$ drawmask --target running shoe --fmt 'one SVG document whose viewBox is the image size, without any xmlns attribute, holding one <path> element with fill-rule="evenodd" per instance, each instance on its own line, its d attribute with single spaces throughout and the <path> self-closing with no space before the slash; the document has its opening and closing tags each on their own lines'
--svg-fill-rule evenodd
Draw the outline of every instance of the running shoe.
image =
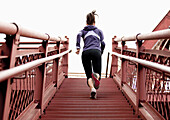
<svg viewBox="0 0 170 120">
<path fill-rule="evenodd" d="M 100 84 L 100 80 L 99 82 L 100 75 L 97 73 L 92 73 L 92 79 L 94 86 L 95 89 L 98 89 Z"/>
<path fill-rule="evenodd" d="M 91 94 L 90 98 L 92 99 L 96 99 L 96 89 L 94 88 L 91 89 Z"/>
</svg>

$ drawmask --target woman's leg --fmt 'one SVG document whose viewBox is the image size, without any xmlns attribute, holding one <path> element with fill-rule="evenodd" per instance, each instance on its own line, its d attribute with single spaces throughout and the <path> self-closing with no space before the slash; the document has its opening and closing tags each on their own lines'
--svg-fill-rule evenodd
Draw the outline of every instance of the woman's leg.
<svg viewBox="0 0 170 120">
<path fill-rule="evenodd" d="M 92 60 L 93 70 L 94 72 L 99 74 L 101 77 L 101 51 L 97 50 L 93 50 Z"/>
<path fill-rule="evenodd" d="M 90 55 L 91 51 L 92 50 L 86 50 L 88 51 L 84 51 L 82 54 L 82 61 L 83 65 L 87 78 L 87 84 L 90 88 L 91 94 L 90 98 L 95 99 L 96 97 L 96 89 L 94 88 L 94 84 L 92 78 L 91 79 L 92 70 L 91 57 L 91 53 Z"/>
<path fill-rule="evenodd" d="M 83 65 L 87 78 L 87 84 L 90 88 L 91 92 L 91 98 L 94 99 L 96 98 L 96 90 L 94 86 L 95 85 L 95 81 L 92 80 L 92 75 L 91 77 L 92 73 L 92 65 L 93 63 L 93 68 L 94 72 L 99 73 L 97 74 L 101 75 L 101 52 L 98 50 L 86 50 L 88 51 L 83 51 L 82 56 L 82 61 Z"/>
<path fill-rule="evenodd" d="M 87 51 L 83 51 L 82 56 L 82 62 L 85 72 L 87 79 L 87 81 L 90 77 L 91 78 L 92 71 L 92 67 L 91 60 L 90 52 L 88 49 Z"/>
<path fill-rule="evenodd" d="M 83 51 L 82 56 L 82 61 L 84 69 L 86 74 L 87 80 L 90 78 L 91 78 L 92 70 L 93 67 L 93 72 L 98 73 L 101 77 L 101 51 L 94 49 L 90 49 L 92 50 Z"/>
</svg>

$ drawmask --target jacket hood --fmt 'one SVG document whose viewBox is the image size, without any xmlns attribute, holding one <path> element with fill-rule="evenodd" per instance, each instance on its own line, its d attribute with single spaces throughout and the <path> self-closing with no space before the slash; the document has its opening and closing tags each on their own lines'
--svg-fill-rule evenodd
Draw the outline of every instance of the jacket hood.
<svg viewBox="0 0 170 120">
<path fill-rule="evenodd" d="M 86 26 L 85 26 L 83 30 L 88 31 L 97 29 L 98 28 L 92 25 L 88 25 Z"/>
</svg>

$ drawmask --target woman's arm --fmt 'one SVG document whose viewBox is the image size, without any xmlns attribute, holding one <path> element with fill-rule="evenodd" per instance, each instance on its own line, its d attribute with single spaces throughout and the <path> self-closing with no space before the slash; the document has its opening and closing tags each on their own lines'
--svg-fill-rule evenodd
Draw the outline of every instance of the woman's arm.
<svg viewBox="0 0 170 120">
<path fill-rule="evenodd" d="M 76 54 L 79 54 L 81 46 L 80 45 L 81 38 L 83 33 L 81 32 L 83 31 L 80 31 L 77 36 L 76 49 L 77 49 Z"/>
</svg>

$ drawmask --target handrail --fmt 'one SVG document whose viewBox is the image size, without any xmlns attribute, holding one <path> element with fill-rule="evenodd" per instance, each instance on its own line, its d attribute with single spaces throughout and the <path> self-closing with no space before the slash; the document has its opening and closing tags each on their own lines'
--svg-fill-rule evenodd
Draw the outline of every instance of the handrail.
<svg viewBox="0 0 170 120">
<path fill-rule="evenodd" d="M 56 55 L 51 56 L 44 58 L 39 59 L 25 64 L 19 66 L 6 70 L 0 72 L 0 82 L 2 82 L 9 78 L 10 78 L 27 70 L 36 67 L 34 66 L 38 66 L 44 63 L 57 58 L 61 57 L 66 54 L 71 52 L 73 50 L 68 50 L 66 51 Z"/>
<path fill-rule="evenodd" d="M 122 58 L 135 62 L 136 62 L 142 65 L 156 69 L 160 70 L 169 74 L 170 74 L 170 67 L 166 66 L 156 63 L 155 63 L 148 61 L 136 58 L 132 57 L 119 54 L 115 52 L 111 52 L 111 54 L 115 55 Z"/>
<path fill-rule="evenodd" d="M 166 29 L 164 30 L 156 31 L 146 34 L 140 34 L 140 33 L 136 35 L 128 37 L 116 38 L 114 37 L 112 40 L 112 52 L 110 52 L 112 56 L 112 61 L 110 71 L 110 77 L 113 77 L 118 85 L 130 102 L 134 108 L 136 114 L 140 114 L 141 115 L 146 119 L 150 119 L 147 114 L 151 115 L 154 119 L 162 119 L 163 117 L 167 118 L 168 116 L 168 112 L 166 105 L 168 102 L 167 98 L 165 101 L 164 101 L 164 97 L 162 93 L 167 90 L 165 90 L 165 86 L 168 81 L 170 74 L 170 68 L 168 65 L 170 65 L 166 62 L 169 60 L 167 55 L 166 54 L 160 55 L 160 51 L 159 53 L 155 55 L 155 51 L 153 56 L 147 51 L 143 45 L 142 47 L 142 40 L 150 40 L 169 39 L 170 37 L 170 29 Z M 127 46 L 125 46 L 126 42 L 128 42 L 129 41 L 136 41 L 136 50 L 130 49 L 132 50 L 128 50 Z M 156 97 L 158 103 L 159 102 L 164 102 L 164 107 L 166 108 L 161 107 L 163 106 L 163 105 L 159 107 L 151 104 L 155 102 L 155 99 L 151 100 L 151 99 Z M 122 42 L 120 50 L 118 50 L 118 42 Z M 153 92 L 153 94 L 151 95 L 147 94 L 148 90 Z M 119 66 L 119 61 L 118 56 L 121 60 L 121 69 Z M 131 65 L 128 61 L 129 61 L 134 63 L 136 64 Z M 143 107 L 139 107 L 141 103 Z M 157 92 L 157 93 L 155 97 L 154 93 Z M 156 73 L 159 73 L 159 77 L 157 76 L 158 74 Z M 155 61 L 156 62 L 151 62 L 151 61 Z M 167 64 L 167 65 L 163 65 L 163 64 Z M 160 98 L 157 97 L 158 95 Z M 146 59 L 148 60 L 143 60 Z M 163 83 L 163 88 L 162 86 Z M 158 92 L 159 89 L 159 94 Z"/>
<path fill-rule="evenodd" d="M 152 40 L 163 39 L 170 38 L 170 29 L 164 29 L 166 30 L 161 30 L 149 33 L 143 34 L 139 34 L 132 36 L 119 38 L 115 38 L 114 42 L 115 41 L 118 41 L 116 42 L 123 41 L 128 41 L 143 40 Z"/>
<path fill-rule="evenodd" d="M 51 37 L 51 36 L 46 33 L 44 33 L 46 34 L 37 32 L 30 30 L 29 30 L 17 25 L 18 24 L 12 23 L 10 23 L 0 22 L 0 33 L 8 34 L 9 35 L 13 35 L 19 32 L 20 36 L 32 38 L 43 40 L 59 41 L 60 41 L 60 38 Z"/>
</svg>

